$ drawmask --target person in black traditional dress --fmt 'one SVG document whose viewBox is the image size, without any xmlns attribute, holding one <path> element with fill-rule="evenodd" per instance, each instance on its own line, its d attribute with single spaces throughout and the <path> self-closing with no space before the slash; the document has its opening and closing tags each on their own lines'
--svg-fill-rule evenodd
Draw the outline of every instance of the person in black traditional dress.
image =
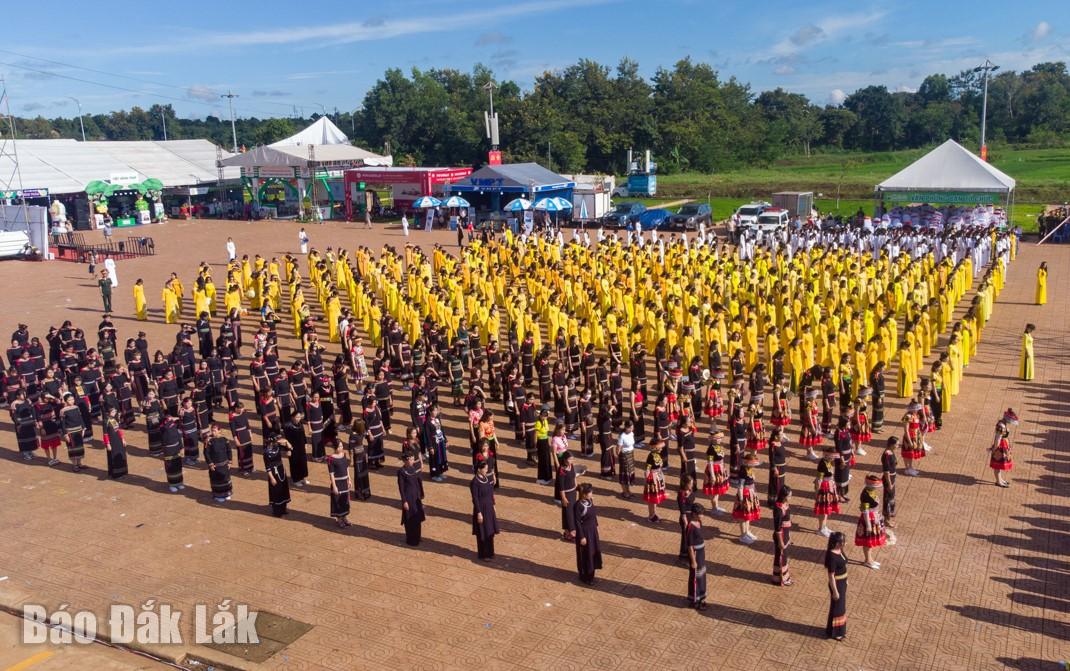
<svg viewBox="0 0 1070 671">
<path fill-rule="evenodd" d="M 593 486 L 589 483 L 582 483 L 578 489 L 578 499 L 574 506 L 573 514 L 576 522 L 576 553 L 578 574 L 581 581 L 589 585 L 594 583 L 596 570 L 602 569 L 602 555 L 600 550 L 597 515 L 592 498 Z"/>
<path fill-rule="evenodd" d="M 778 499 L 780 489 L 785 486 L 787 460 L 786 453 L 783 443 L 783 428 L 775 425 L 770 435 L 768 443 L 769 449 L 769 478 L 767 496 L 767 505 L 772 508 Z"/>
<path fill-rule="evenodd" d="M 556 475 L 556 484 L 555 489 L 558 493 L 558 498 L 562 508 L 561 515 L 561 523 L 563 540 L 569 541 L 574 539 L 576 535 L 576 524 L 574 516 L 574 511 L 577 495 L 576 472 L 571 453 L 567 450 L 558 456 L 558 467 Z"/>
<path fill-rule="evenodd" d="M 680 526 L 681 536 L 679 555 L 679 560 L 687 560 L 689 556 L 687 544 L 687 536 L 690 511 L 695 503 L 694 479 L 687 475 L 682 476 L 682 477 L 677 499 L 679 515 L 678 521 Z"/>
<path fill-rule="evenodd" d="M 58 448 L 62 440 L 63 432 L 62 422 L 59 412 L 62 407 L 58 401 L 56 396 L 46 391 L 35 407 L 36 415 L 40 431 L 40 444 L 51 467 L 59 462 L 56 456 Z"/>
<path fill-rule="evenodd" d="M 199 431 L 197 413 L 191 398 L 186 398 L 181 405 L 179 419 L 179 426 L 182 437 L 182 442 L 184 450 L 184 464 L 190 466 L 197 464 L 199 453 L 199 446 L 198 435 Z"/>
<path fill-rule="evenodd" d="M 351 499 L 368 500 L 371 496 L 371 490 L 368 466 L 366 436 L 366 427 L 363 417 L 354 417 L 349 429 L 348 448 L 353 467 L 353 485 Z"/>
<path fill-rule="evenodd" d="M 212 492 L 215 502 L 222 503 L 231 499 L 232 487 L 230 472 L 232 457 L 232 450 L 231 443 L 223 435 L 218 425 L 213 424 L 210 429 L 209 436 L 204 449 L 205 459 L 208 465 Z"/>
<path fill-rule="evenodd" d="M 879 361 L 874 367 L 869 376 L 869 386 L 872 391 L 872 415 L 871 428 L 873 432 L 878 432 L 883 428 L 884 417 L 885 383 L 884 374 L 885 362 Z"/>
<path fill-rule="evenodd" d="M 165 415 L 161 424 L 161 441 L 163 453 L 164 468 L 170 492 L 175 493 L 184 488 L 183 479 L 183 450 L 181 430 L 175 418 L 169 415 Z"/>
<path fill-rule="evenodd" d="M 283 424 L 283 434 L 289 446 L 288 455 L 290 469 L 289 473 L 292 483 L 299 488 L 307 485 L 308 467 L 306 444 L 306 436 L 303 423 L 303 413 L 295 411 Z"/>
<path fill-rule="evenodd" d="M 772 507 L 773 511 L 773 529 L 774 551 L 772 579 L 773 584 L 784 586 L 789 586 L 793 584 L 788 567 L 787 548 L 791 545 L 790 536 L 790 530 L 792 525 L 790 517 L 790 499 L 792 491 L 789 486 L 783 485 L 778 492 L 776 500 Z"/>
<path fill-rule="evenodd" d="M 431 406 L 421 427 L 421 442 L 425 451 L 430 454 L 430 463 L 429 467 L 431 479 L 436 482 L 445 482 L 445 472 L 449 470 L 448 455 L 448 440 L 442 426 L 439 406 L 436 404 Z"/>
<path fill-rule="evenodd" d="M 406 543 L 410 546 L 418 546 L 421 539 L 421 527 L 425 517 L 422 500 L 424 496 L 421 477 L 422 463 L 418 461 L 415 451 L 407 450 L 403 454 L 403 466 L 398 469 L 397 476 L 398 486 L 402 507 L 402 516 L 401 521 L 405 528 Z"/>
<path fill-rule="evenodd" d="M 18 448 L 23 459 L 30 462 L 33 458 L 33 453 L 39 445 L 38 426 L 38 415 L 34 406 L 27 398 L 26 392 L 20 388 L 10 406 L 11 417 L 15 424 L 15 431 Z"/>
<path fill-rule="evenodd" d="M 104 448 L 107 453 L 108 461 L 108 476 L 116 480 L 126 474 L 126 443 L 123 439 L 123 430 L 119 425 L 119 408 L 110 408 L 104 421 Z"/>
<path fill-rule="evenodd" d="M 683 541 L 687 549 L 687 557 L 689 564 L 688 589 L 688 599 L 690 607 L 701 611 L 707 608 L 706 600 L 707 594 L 707 570 L 705 552 L 705 542 L 702 531 L 702 516 L 704 512 L 703 506 L 696 502 L 686 511 L 687 524 L 685 528 Z"/>
<path fill-rule="evenodd" d="M 84 468 L 81 463 L 85 453 L 84 442 L 85 427 L 82 413 L 77 404 L 74 395 L 68 394 L 64 397 L 64 405 L 60 413 L 61 420 L 67 444 L 68 456 L 76 473 Z"/>
<path fill-rule="evenodd" d="M 350 499 L 351 489 L 349 471 L 349 464 L 344 447 L 340 442 L 334 442 L 333 447 L 333 452 L 326 460 L 327 467 L 331 483 L 330 496 L 330 513 L 339 527 L 344 528 L 351 525 L 347 518 L 350 511 Z"/>
<path fill-rule="evenodd" d="M 368 443 L 368 459 L 370 468 L 375 469 L 381 468 L 385 459 L 384 443 L 385 431 L 381 413 L 375 399 L 366 395 L 363 400 L 363 414 L 367 429 Z"/>
<path fill-rule="evenodd" d="M 284 440 L 276 438 L 264 444 L 264 470 L 268 475 L 268 502 L 271 506 L 271 514 L 279 518 L 290 512 L 285 508 L 290 502 L 290 485 L 286 478 L 286 467 L 282 466 L 282 458 L 289 456 L 290 449 Z"/>
<path fill-rule="evenodd" d="M 326 451 L 324 445 L 325 414 L 323 409 L 319 392 L 313 390 L 305 406 L 305 412 L 310 431 L 310 440 L 312 460 L 321 463 L 326 460 Z"/>
<path fill-rule="evenodd" d="M 243 403 L 238 402 L 228 414 L 229 425 L 237 451 L 238 466 L 242 475 L 247 475 L 254 470 L 252 437 L 248 419 Z"/>
<path fill-rule="evenodd" d="M 161 434 L 161 424 L 163 417 L 163 409 L 161 403 L 156 397 L 155 391 L 148 391 L 142 404 L 142 411 L 145 420 L 146 430 L 148 437 L 148 451 L 150 456 L 160 456 L 162 453 Z"/>
<path fill-rule="evenodd" d="M 896 488 L 896 476 L 897 462 L 896 451 L 899 441 L 898 437 L 892 436 L 887 439 L 886 447 L 881 456 L 882 483 L 884 490 L 884 496 L 882 502 L 882 511 L 886 526 L 890 544 L 895 544 L 895 534 L 891 531 L 895 526 L 896 504 L 895 498 Z"/>
<path fill-rule="evenodd" d="M 499 533 L 494 504 L 494 480 L 489 473 L 487 461 L 478 461 L 475 467 L 475 475 L 470 485 L 473 506 L 472 521 L 473 533 L 476 537 L 478 559 L 490 562 L 494 557 L 494 536 Z"/>
<path fill-rule="evenodd" d="M 818 534 L 828 537 L 831 531 L 827 525 L 827 521 L 830 515 L 834 515 L 840 512 L 839 501 L 833 480 L 836 468 L 835 463 L 838 456 L 833 446 L 827 446 L 824 451 L 824 456 L 817 464 L 817 475 L 815 479 L 815 493 L 814 514 L 818 519 L 819 527 Z"/>
<path fill-rule="evenodd" d="M 841 641 L 847 636 L 847 560 L 843 553 L 844 539 L 844 534 L 840 532 L 832 532 L 829 539 L 824 561 L 828 576 L 828 582 L 830 598 L 828 617 L 826 627 L 826 637 L 834 640 Z"/>
<path fill-rule="evenodd" d="M 882 477 L 874 474 L 868 474 L 865 479 L 865 486 L 859 499 L 860 513 L 856 529 L 855 545 L 863 548 L 864 558 L 864 564 L 871 569 L 880 569 L 880 563 L 874 559 L 874 550 L 887 544 L 888 540 L 878 497 L 877 490 L 882 487 Z"/>
</svg>

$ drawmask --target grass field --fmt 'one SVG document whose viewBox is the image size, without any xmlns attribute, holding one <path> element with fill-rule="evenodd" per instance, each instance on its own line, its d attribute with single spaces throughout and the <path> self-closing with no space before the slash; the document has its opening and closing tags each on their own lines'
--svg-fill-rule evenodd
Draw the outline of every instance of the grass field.
<svg viewBox="0 0 1070 671">
<path fill-rule="evenodd" d="M 684 198 L 710 202 L 716 219 L 724 219 L 741 204 L 754 200 L 769 200 L 773 192 L 789 190 L 814 191 L 819 211 L 846 214 L 853 213 L 860 207 L 871 213 L 873 186 L 899 171 L 926 153 L 927 149 L 889 152 L 828 154 L 783 158 L 769 167 L 747 169 L 716 174 L 684 173 L 658 176 L 658 199 L 642 200 L 649 207 L 656 207 L 659 202 Z M 1036 217 L 1047 203 L 1061 203 L 1070 199 L 1070 148 L 1034 149 L 1018 149 L 1007 147 L 993 147 L 988 155 L 994 165 L 1017 180 L 1013 221 L 1027 231 L 1036 229 Z M 835 207 L 837 190 L 841 196 L 839 209 Z"/>
</svg>

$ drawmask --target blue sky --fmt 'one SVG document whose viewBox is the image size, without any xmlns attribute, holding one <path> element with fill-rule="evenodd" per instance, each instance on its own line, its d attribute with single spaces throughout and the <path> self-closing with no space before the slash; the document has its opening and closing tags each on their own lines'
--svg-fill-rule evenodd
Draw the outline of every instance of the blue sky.
<svg viewBox="0 0 1070 671">
<path fill-rule="evenodd" d="M 0 45 L 0 74 L 6 79 L 13 113 L 20 115 L 73 116 L 76 96 L 87 113 L 170 102 L 181 116 L 226 115 L 225 101 L 218 96 L 232 89 L 238 116 L 284 116 L 299 113 L 353 109 L 387 67 L 450 67 L 468 71 L 478 61 L 528 89 L 538 73 L 564 67 L 585 56 L 610 65 L 626 56 L 638 61 L 645 76 L 686 56 L 714 65 L 725 78 L 733 75 L 759 91 L 779 86 L 808 95 L 816 103 L 839 102 L 844 94 L 869 84 L 886 84 L 890 89 L 913 90 L 929 72 L 955 73 L 989 59 L 1007 69 L 1021 70 L 1047 60 L 1070 60 L 1070 2 L 1046 0 L 1012 3 L 916 0 L 889 3 L 680 0 L 515 0 L 511 2 L 462 3 L 444 0 L 396 0 L 388 3 L 194 0 L 172 3 L 110 1 L 91 12 L 83 1 L 48 0 L 48 13 L 29 3 L 18 3 L 6 12 L 5 42 Z"/>
</svg>

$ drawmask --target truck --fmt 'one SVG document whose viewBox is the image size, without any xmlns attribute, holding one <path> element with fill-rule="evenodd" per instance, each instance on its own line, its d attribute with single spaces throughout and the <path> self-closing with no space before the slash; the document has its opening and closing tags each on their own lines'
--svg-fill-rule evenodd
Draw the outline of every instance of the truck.
<svg viewBox="0 0 1070 671">
<path fill-rule="evenodd" d="M 773 194 L 772 202 L 774 207 L 781 208 L 787 211 L 792 218 L 797 217 L 804 221 L 810 217 L 813 206 L 814 198 L 813 192 L 779 192 Z"/>
<path fill-rule="evenodd" d="M 656 171 L 657 164 L 651 160 L 651 151 L 647 149 L 641 159 L 634 159 L 632 150 L 628 149 L 627 161 L 629 168 L 626 184 L 618 187 L 613 192 L 613 196 L 632 197 L 650 197 L 656 195 L 657 186 Z"/>
</svg>

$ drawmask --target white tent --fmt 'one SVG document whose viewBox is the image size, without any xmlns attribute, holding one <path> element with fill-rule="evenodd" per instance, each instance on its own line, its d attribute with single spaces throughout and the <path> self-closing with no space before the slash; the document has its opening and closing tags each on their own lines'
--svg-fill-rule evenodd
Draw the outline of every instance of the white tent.
<svg viewBox="0 0 1070 671">
<path fill-rule="evenodd" d="M 157 178 L 167 187 L 190 186 L 216 182 L 218 178 L 217 146 L 206 140 L 136 141 L 122 142 L 100 141 L 80 142 L 69 139 L 30 139 L 17 141 L 21 185 L 25 188 L 47 188 L 51 194 L 81 193 L 88 183 L 95 180 L 107 180 L 113 175 L 138 175 L 139 180 L 151 177 Z M 239 176 L 238 169 L 224 170 L 224 179 L 234 179 Z M 229 152 L 221 151 L 223 158 L 232 156 Z"/>
<path fill-rule="evenodd" d="M 251 176 L 255 168 L 272 167 L 291 167 L 300 168 L 304 171 L 310 169 L 338 169 L 365 166 L 392 166 L 392 157 L 378 155 L 361 148 L 346 144 L 314 145 L 272 145 L 255 147 L 247 152 L 235 155 L 221 161 L 221 165 L 231 167 L 237 166 L 245 169 L 247 176 Z"/>
<path fill-rule="evenodd" d="M 910 165 L 874 187 L 880 197 L 887 193 L 890 200 L 901 200 L 944 202 L 970 202 L 971 194 L 1003 194 L 1008 197 L 1015 187 L 1015 180 L 983 160 L 953 140 L 949 139 Z M 936 198 L 908 198 L 914 194 L 922 196 L 938 194 Z M 975 198 L 972 202 L 992 199 L 991 195 L 985 199 Z"/>
<path fill-rule="evenodd" d="M 270 146 L 277 147 L 291 145 L 338 145 L 349 144 L 349 138 L 327 117 L 320 117 L 308 127 L 292 136 L 271 144 Z"/>
</svg>

